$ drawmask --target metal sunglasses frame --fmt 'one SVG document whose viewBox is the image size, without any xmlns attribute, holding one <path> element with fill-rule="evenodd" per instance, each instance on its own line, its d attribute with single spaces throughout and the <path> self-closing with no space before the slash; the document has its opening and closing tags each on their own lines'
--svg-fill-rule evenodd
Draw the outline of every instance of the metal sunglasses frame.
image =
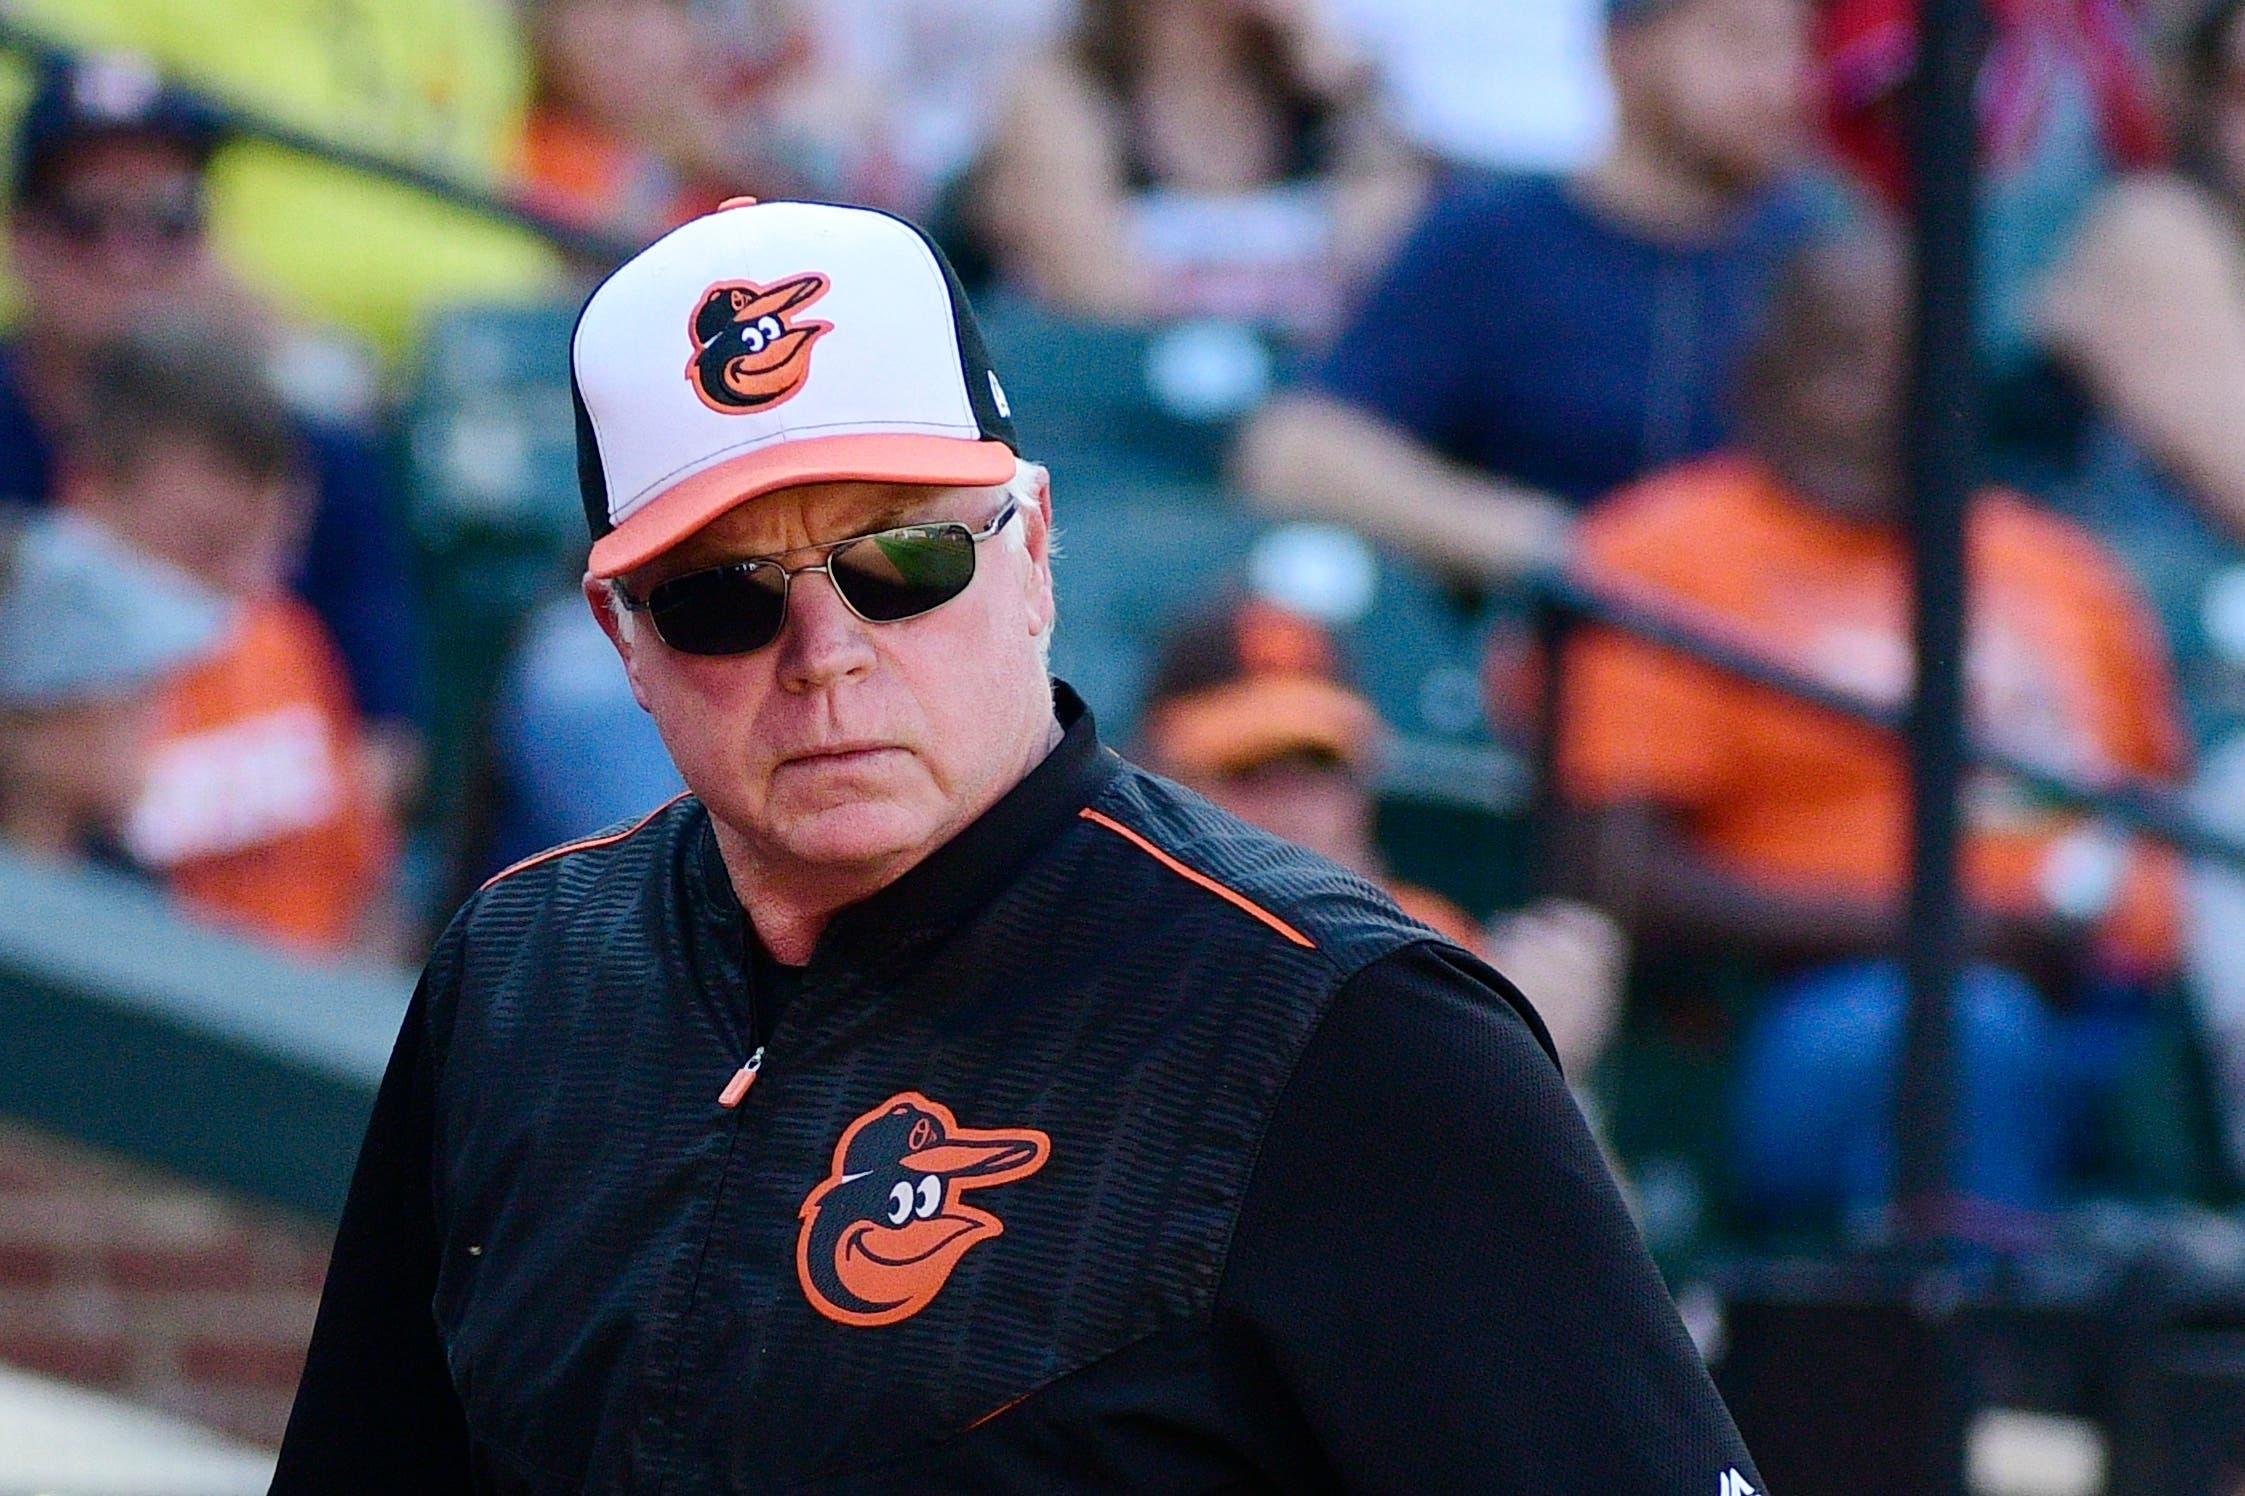
<svg viewBox="0 0 2245 1496">
<path fill-rule="evenodd" d="M 751 648 L 707 657 L 755 653 L 777 642 L 787 623 L 794 579 L 807 574 L 825 574 L 837 597 L 852 615 L 869 624 L 893 623 L 928 616 L 966 593 L 977 572 L 973 571 L 957 592 L 926 609 L 896 618 L 872 618 L 859 609 L 841 586 L 835 584 L 831 568 L 851 547 L 903 533 L 957 529 L 965 531 L 971 547 L 977 547 L 1000 534 L 1019 512 L 1020 501 L 1011 497 L 982 530 L 968 530 L 963 521 L 938 521 L 899 526 L 809 546 L 771 556 L 747 558 L 697 570 L 657 584 L 646 598 L 635 597 L 620 580 L 610 582 L 613 593 L 628 612 L 649 614 L 656 633 L 668 647 L 692 654 L 663 636 L 660 621 L 654 619 L 653 597 L 664 587 L 721 572 L 749 573 L 764 567 L 778 571 L 782 578 L 779 618 L 770 639 Z M 822 562 L 789 568 L 778 558 L 805 550 L 825 551 Z"/>
</svg>

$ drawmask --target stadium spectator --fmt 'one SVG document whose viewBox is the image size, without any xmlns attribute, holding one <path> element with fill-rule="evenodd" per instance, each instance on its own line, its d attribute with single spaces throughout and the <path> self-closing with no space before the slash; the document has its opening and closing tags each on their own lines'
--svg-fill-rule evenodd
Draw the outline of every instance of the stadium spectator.
<svg viewBox="0 0 2245 1496">
<path fill-rule="evenodd" d="M 1609 54 L 1619 109 L 1619 140 L 1601 164 L 1574 177 L 1535 176 L 1462 186 L 1437 202 L 1301 391 L 1274 402 L 1245 433 L 1238 459 L 1242 481 L 1267 508 L 1339 520 L 1448 570 L 1505 576 L 1561 557 L 1576 507 L 1648 470 L 1720 448 L 1732 435 L 1728 394 L 1776 269 L 1811 215 L 1806 196 L 1787 188 L 1807 137 L 1810 65 L 1807 7 L 1799 0 L 1610 0 Z"/>
<path fill-rule="evenodd" d="M 1333 641 L 1314 622 L 1262 599 L 1229 603 L 1173 633 L 1162 650 L 1145 707 L 1143 763 L 1178 780 L 1249 823 L 1318 853 L 1383 887 L 1405 912 L 1501 968 L 1530 998 L 1545 1021 L 1569 1076 L 1579 1078 L 1592 1070 L 1618 1015 L 1626 943 L 1612 918 L 1586 905 L 1552 899 L 1483 928 L 1446 897 L 1392 878 L 1374 841 L 1375 804 L 1372 778 L 1385 729 L 1373 706 L 1344 681 Z"/>
<path fill-rule="evenodd" d="M 2052 491 L 2073 513 L 2121 544 L 2149 585 L 2176 645 L 2204 741 L 2245 729 L 2245 643 L 2231 643 L 2239 628 L 2205 627 L 2221 610 L 2218 589 L 2240 560 L 2245 534 L 2245 452 L 2236 438 L 2245 427 L 2245 2 L 2225 0 L 2209 9 L 2186 43 L 2181 60 L 2178 169 L 2141 172 L 2106 190 L 2051 282 L 2040 308 L 2042 336 L 2124 438 L 2098 442 L 2079 482 Z"/>
<path fill-rule="evenodd" d="M 87 374 L 99 391 L 68 448 L 63 502 L 145 555 L 180 570 L 233 603 L 233 619 L 218 650 L 165 685 L 158 737 L 124 835 L 125 849 L 195 911 L 282 943 L 325 954 L 386 948 L 397 932 L 382 920 L 394 830 L 383 802 L 378 757 L 367 748 L 336 653 L 316 615 L 281 584 L 303 525 L 304 498 L 291 421 L 265 383 L 256 349 L 214 328 L 174 317 L 155 321 L 97 354 Z"/>
<path fill-rule="evenodd" d="M 498 188 L 518 146 L 529 93 L 528 64 L 513 6 L 484 0 L 22 0 L 10 9 L 17 20 L 74 49 L 129 49 L 230 104 L 326 141 L 484 188 Z M 354 333 L 392 361 L 405 355 L 427 314 L 459 300 L 521 300 L 557 286 L 561 262 L 535 235 L 340 165 L 275 146 L 231 142 L 211 183 L 212 232 L 224 262 L 291 316 Z"/>
<path fill-rule="evenodd" d="M 30 855 L 59 861 L 112 855 L 140 783 L 140 768 L 160 725 L 159 691 L 166 677 L 201 660 L 219 643 L 226 621 L 220 601 L 180 573 L 135 553 L 78 516 L 0 516 L 0 844 Z"/>
<path fill-rule="evenodd" d="M 975 218 L 990 257 L 1003 275 L 1046 301 L 1088 316 L 1127 320 L 1205 315 L 1249 320 L 1298 331 L 1327 327 L 1349 289 L 1381 260 L 1420 193 L 1419 174 L 1409 153 L 1376 108 L 1365 62 L 1341 40 L 1318 0 L 1085 0 L 1079 27 L 1066 46 L 1021 74 L 979 171 Z"/>
<path fill-rule="evenodd" d="M 1618 635 L 1594 631 L 1567 653 L 1561 747 L 1563 786 L 1576 812 L 1573 855 L 1585 886 L 1651 947 L 1747 954 L 1780 979 L 1747 1035 L 1738 1087 L 1740 1184 L 1747 1204 L 1778 1219 L 1877 1209 L 1891 1168 L 1887 1114 L 1900 1039 L 1902 981 L 1896 961 L 1906 864 L 1908 784 L 1900 745 L 1889 736 Z M 1747 373 L 1744 449 L 1663 472 L 1605 503 L 1584 523 L 1579 568 L 1585 580 L 1732 640 L 1833 687 L 1892 706 L 1908 695 L 1911 674 L 1899 446 L 1908 281 L 1904 256 L 1889 238 L 1870 233 L 1806 252 L 1785 281 Z M 2177 863 L 2019 785 L 1981 775 L 1967 789 L 1965 870 L 1979 955 L 1960 992 L 1966 1186 L 1980 1199 L 2029 1209 L 2053 1203 L 2071 1129 L 2128 1064 L 2146 990 L 2175 973 L 2179 940 Z M 2084 532 L 2001 491 L 1975 501 L 1969 539 L 1974 595 L 1966 694 L 1980 739 L 2080 782 L 2175 781 L 2186 751 L 2159 633 L 2120 567 Z"/>
<path fill-rule="evenodd" d="M 2038 383 L 2035 305 L 2099 192 L 2116 172 L 2147 168 L 2164 159 L 2166 141 L 2140 15 L 2146 0 L 1992 0 L 1987 9 L 1990 29 L 1978 96 L 1981 124 L 1980 332 L 1986 371 L 1995 384 L 1992 415 L 2008 441 L 2035 441 L 2034 424 L 2049 419 Z M 1904 208 L 1908 195 L 1904 125 L 1916 63 L 1918 7 L 1914 0 L 1828 0 L 1820 27 L 1829 131 L 1840 156 L 1893 208 Z"/>
<path fill-rule="evenodd" d="M 820 0 L 792 5 L 797 23 L 792 47 L 778 47 L 764 69 L 780 73 L 769 90 L 768 123 L 827 196 L 884 207 L 917 218 L 960 211 L 957 191 L 987 140 L 1019 68 L 1054 46 L 1072 19 L 1074 0 Z M 766 11 L 785 5 L 785 0 L 730 0 L 735 6 Z M 946 222 L 935 226 L 940 238 L 961 226 Z"/>
<path fill-rule="evenodd" d="M 520 175 L 531 202 L 585 228 L 605 230 L 631 243 L 644 243 L 735 194 L 794 195 L 804 186 L 793 173 L 757 150 L 759 135 L 742 92 L 728 73 L 733 50 L 708 16 L 680 0 L 534 0 L 524 8 L 536 64 L 536 97 L 523 138 Z"/>
<path fill-rule="evenodd" d="M 2220 672 L 2187 675 L 2208 752 L 2195 798 L 2200 816 L 2233 837 L 2245 837 L 2245 573 L 2238 570 L 2238 540 L 2245 535 L 2245 466 L 2235 448 L 2245 421 L 2245 130 L 2245 0 L 2218 0 L 2188 35 L 2181 59 L 2180 169 L 2172 174 L 2143 176 L 2116 187 L 2093 222 L 2054 306 L 2052 320 L 2064 347 L 2109 407 L 2188 489 L 2215 535 L 2186 531 L 2196 545 L 2171 542 L 2146 560 L 2162 574 L 2182 572 L 2174 591 L 2184 639 L 2202 643 Z M 2245 875 L 2219 865 L 2194 868 L 2189 983 L 2225 1104 L 2229 1158 L 2245 1170 L 2245 964 L 2237 956 L 2245 924 Z M 2154 512 L 2165 484 L 2123 489 L 2137 513 Z"/>
<path fill-rule="evenodd" d="M 1606 0 L 1337 0 L 1340 20 L 1372 58 L 1398 122 L 1415 145 L 1438 161 L 1454 167 L 1565 172 L 1592 165 L 1612 143 L 1613 101 L 1603 51 Z"/>
<path fill-rule="evenodd" d="M 206 166 L 218 137 L 206 116 L 133 60 L 103 57 L 46 73 L 17 133 L 15 194 L 9 212 L 10 249 L 24 304 L 14 338 L 0 346 L 0 500 L 45 504 L 59 488 L 56 448 L 89 413 L 88 363 L 97 347 L 161 314 L 184 309 L 254 321 L 214 261 L 206 236 Z M 381 460 L 367 435 L 334 423 L 303 420 L 299 436 L 316 474 L 318 502 L 294 582 L 339 640 L 362 708 L 410 755 L 408 723 L 419 708 L 418 649 L 411 584 Z"/>
</svg>

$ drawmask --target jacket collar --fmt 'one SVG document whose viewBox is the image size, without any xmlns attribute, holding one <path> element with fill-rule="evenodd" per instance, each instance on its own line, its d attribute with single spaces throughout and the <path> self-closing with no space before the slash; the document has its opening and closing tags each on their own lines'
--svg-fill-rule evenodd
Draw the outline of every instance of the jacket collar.
<svg viewBox="0 0 2245 1496">
<path fill-rule="evenodd" d="M 1060 742 L 1027 776 L 980 817 L 893 882 L 870 897 L 837 913 L 821 939 L 811 965 L 866 965 L 950 933 L 990 901 L 1095 798 L 1120 767 L 1120 759 L 1100 745 L 1092 712 L 1070 686 L 1053 682 L 1054 713 L 1064 732 Z M 744 921 L 705 812 L 698 882 L 719 925 L 745 935 Z"/>
</svg>

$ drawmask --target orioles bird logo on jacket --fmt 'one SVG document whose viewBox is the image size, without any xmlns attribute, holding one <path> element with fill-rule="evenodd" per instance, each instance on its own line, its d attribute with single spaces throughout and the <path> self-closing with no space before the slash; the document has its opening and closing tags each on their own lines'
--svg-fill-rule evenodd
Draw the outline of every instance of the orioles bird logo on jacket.
<svg viewBox="0 0 2245 1496">
<path fill-rule="evenodd" d="M 792 317 L 827 293 L 831 284 L 824 274 L 807 273 L 762 286 L 750 281 L 725 281 L 708 288 L 692 320 L 690 334 L 696 350 L 685 374 L 704 404 L 720 414 L 738 414 L 770 408 L 798 394 L 808 378 L 811 348 L 834 325 L 821 321 L 794 321 Z"/>
<path fill-rule="evenodd" d="M 847 1326 L 889 1325 L 920 1313 L 940 1292 L 967 1251 L 1004 1232 L 998 1216 L 961 1201 L 964 1194 L 1021 1180 L 1041 1170 L 1050 1155 L 1049 1135 L 1034 1129 L 971 1129 L 960 1127 L 950 1109 L 914 1091 L 891 1097 L 851 1122 L 835 1146 L 831 1174 L 808 1195 L 800 1211 L 797 1264 L 803 1292 L 821 1315 Z"/>
</svg>

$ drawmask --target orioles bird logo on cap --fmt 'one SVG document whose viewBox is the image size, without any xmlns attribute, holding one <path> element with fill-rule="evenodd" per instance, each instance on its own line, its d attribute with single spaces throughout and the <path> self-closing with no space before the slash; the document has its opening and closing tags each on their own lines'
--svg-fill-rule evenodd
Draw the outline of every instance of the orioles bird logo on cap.
<svg viewBox="0 0 2245 1496">
<path fill-rule="evenodd" d="M 1049 1135 L 1034 1129 L 971 1129 L 960 1127 L 949 1108 L 911 1091 L 893 1096 L 852 1121 L 836 1144 L 831 1171 L 801 1206 L 797 1256 L 799 1280 L 812 1307 L 832 1321 L 858 1327 L 885 1326 L 916 1315 L 938 1296 L 967 1250 L 1004 1232 L 999 1217 L 961 1201 L 964 1193 L 1018 1181 L 1040 1171 L 1050 1155 Z"/>
<path fill-rule="evenodd" d="M 811 346 L 834 326 L 824 321 L 791 321 L 791 316 L 825 295 L 831 285 L 824 274 L 805 273 L 765 286 L 743 280 L 719 282 L 706 290 L 689 326 L 696 351 L 685 372 L 705 406 L 721 414 L 738 414 L 770 408 L 796 395 L 808 379 Z"/>
</svg>

